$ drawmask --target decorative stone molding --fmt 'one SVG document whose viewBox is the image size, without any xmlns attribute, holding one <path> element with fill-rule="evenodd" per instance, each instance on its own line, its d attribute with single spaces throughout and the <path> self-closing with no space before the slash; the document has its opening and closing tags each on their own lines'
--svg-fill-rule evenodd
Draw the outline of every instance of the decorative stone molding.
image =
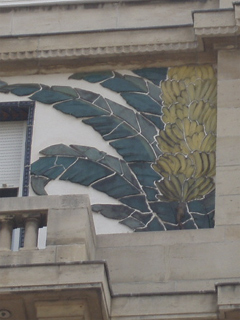
<svg viewBox="0 0 240 320">
<path fill-rule="evenodd" d="M 30 74 L 30 67 L 39 69 L 40 63 L 50 65 L 52 70 L 61 64 L 65 65 L 77 58 L 81 67 L 85 58 L 94 60 L 94 64 L 101 64 L 100 59 L 107 59 L 111 57 L 118 59 L 139 55 L 146 56 L 150 54 L 161 57 L 168 53 L 184 52 L 188 53 L 201 52 L 211 53 L 213 60 L 215 53 L 212 48 L 216 50 L 220 47 L 214 43 L 222 37 L 230 36 L 228 41 L 236 43 L 233 39 L 239 32 L 239 5 L 235 4 L 233 8 L 220 9 L 213 5 L 213 1 L 208 1 L 200 7 L 200 1 L 195 1 L 194 6 L 190 8 L 185 4 L 175 5 L 178 12 L 177 19 L 173 19 L 169 5 L 156 1 L 145 4 L 141 1 L 136 1 L 134 5 L 128 1 L 114 3 L 110 0 L 100 4 L 93 1 L 81 1 L 77 3 L 73 2 L 57 4 L 46 3 L 26 6 L 22 3 L 14 7 L 10 2 L 0 5 L 0 12 L 1 16 L 0 23 L 0 61 L 2 65 L 2 74 L 11 73 L 11 65 L 15 64 L 13 68 L 15 73 L 22 68 L 19 63 L 26 60 Z M 211 43 L 206 44 L 203 39 L 212 37 Z M 94 14 L 94 20 L 89 21 L 90 14 Z M 39 23 L 36 25 L 32 22 L 39 18 Z M 133 14 L 131 22 L 128 17 Z M 30 63 L 35 60 L 36 66 Z M 79 15 L 85 19 L 78 19 Z M 191 9 L 193 13 L 191 19 Z"/>
<path fill-rule="evenodd" d="M 210 27 L 204 28 L 206 27 L 200 28 L 195 28 L 195 34 L 198 36 L 212 36 L 217 35 L 219 36 L 224 35 L 222 36 L 229 34 L 229 35 L 236 34 L 239 28 L 237 27 L 239 26 L 229 26 L 223 27 L 219 26 L 221 27 Z"/>
<path fill-rule="evenodd" d="M 234 10 L 230 9 L 220 9 L 216 10 L 202 11 L 197 11 L 193 12 L 193 17 L 195 34 L 202 37 L 204 36 L 208 37 L 211 36 L 222 36 L 236 34 L 238 30 L 238 26 L 236 25 L 235 14 Z"/>
<path fill-rule="evenodd" d="M 186 2 L 174 3 L 174 10 L 178 11 L 176 16 L 172 14 L 173 4 L 160 1 L 116 1 L 108 0 L 101 3 L 92 0 L 63 2 L 57 3 L 53 1 L 42 3 L 29 0 L 17 3 L 12 1 L 0 1 L 0 63 L 10 63 L 34 60 L 39 61 L 46 61 L 52 59 L 51 64 L 54 65 L 54 61 L 62 59 L 63 63 L 75 58 L 91 58 L 126 57 L 132 55 L 164 54 L 169 53 L 202 51 L 196 38 L 192 24 L 191 10 L 205 10 L 214 9 L 217 4 L 213 1 L 207 1 L 203 3 L 196 1 L 191 1 L 191 6 Z M 38 24 L 34 23 L 37 18 Z"/>
<path fill-rule="evenodd" d="M 64 48 L 56 50 L 41 50 L 34 51 L 16 52 L 0 53 L 0 60 L 4 61 L 11 60 L 23 60 L 34 59 L 39 58 L 44 59 L 60 57 L 62 58 L 67 57 L 97 56 L 111 55 L 122 54 L 130 54 L 155 52 L 178 51 L 193 50 L 198 47 L 198 43 L 195 40 L 194 42 L 162 44 L 138 45 L 120 46 L 102 47 L 82 48 L 64 49 Z"/>
</svg>

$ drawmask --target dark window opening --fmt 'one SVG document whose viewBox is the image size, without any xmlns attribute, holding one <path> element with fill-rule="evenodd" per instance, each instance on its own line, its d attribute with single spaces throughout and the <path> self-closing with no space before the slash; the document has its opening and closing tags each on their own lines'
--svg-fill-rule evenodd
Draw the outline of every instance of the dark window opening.
<svg viewBox="0 0 240 320">
<path fill-rule="evenodd" d="M 18 193 L 19 189 L 17 188 L 0 188 L 0 198 L 11 197 L 17 197 L 18 195 Z"/>
</svg>

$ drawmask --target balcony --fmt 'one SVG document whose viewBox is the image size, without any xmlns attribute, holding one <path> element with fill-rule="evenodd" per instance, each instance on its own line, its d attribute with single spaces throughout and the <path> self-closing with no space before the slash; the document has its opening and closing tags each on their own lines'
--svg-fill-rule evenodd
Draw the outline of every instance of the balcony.
<svg viewBox="0 0 240 320">
<path fill-rule="evenodd" d="M 40 319 L 79 320 L 100 319 L 98 320 L 108 319 L 109 313 L 110 293 L 108 283 L 107 268 L 104 262 L 95 260 L 95 234 L 87 196 L 68 196 L 56 197 L 47 197 L 11 198 L 1 199 L 0 223 L 1 221 L 0 237 L 0 318 L 12 320 Z M 12 230 L 20 227 L 25 227 L 24 246 L 18 252 L 11 251 Z M 37 249 L 38 229 L 47 225 L 46 249 Z"/>
</svg>

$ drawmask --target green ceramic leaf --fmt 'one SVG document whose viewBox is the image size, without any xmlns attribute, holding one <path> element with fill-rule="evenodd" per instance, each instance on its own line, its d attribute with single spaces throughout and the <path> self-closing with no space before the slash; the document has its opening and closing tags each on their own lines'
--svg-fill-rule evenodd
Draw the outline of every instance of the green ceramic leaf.
<svg viewBox="0 0 240 320">
<path fill-rule="evenodd" d="M 118 220 L 124 219 L 129 216 L 134 212 L 134 209 L 132 209 L 124 205 L 102 204 L 96 204 L 91 206 L 93 212 L 99 213 L 108 218 Z"/>
<path fill-rule="evenodd" d="M 158 218 L 154 217 L 145 227 L 136 229 L 135 231 L 137 232 L 148 231 L 161 231 L 165 230 L 164 224 L 161 222 L 160 221 Z"/>
<path fill-rule="evenodd" d="M 18 96 L 24 96 L 32 94 L 37 91 L 41 89 L 41 88 L 39 84 L 32 84 L 26 83 L 28 84 L 17 84 L 1 86 L 0 91 L 1 92 L 6 93 L 10 92 Z"/>
<path fill-rule="evenodd" d="M 76 99 L 78 100 L 71 100 L 55 104 L 54 107 L 55 109 L 67 114 L 71 115 L 77 118 L 93 117 L 98 116 L 109 114 L 106 110 L 81 99 Z"/>
<path fill-rule="evenodd" d="M 111 71 L 104 71 L 102 72 L 98 71 L 100 72 L 82 73 L 76 73 L 70 76 L 69 79 L 84 80 L 92 83 L 96 83 L 107 79 L 113 76 L 113 72 Z"/>
<path fill-rule="evenodd" d="M 150 220 L 152 216 L 152 215 L 147 213 L 145 214 L 130 208 L 124 205 L 118 204 L 94 204 L 96 205 L 92 205 L 92 211 L 98 213 L 102 214 L 104 217 L 117 220 L 121 220 L 120 223 L 129 227 L 130 229 L 134 230 L 138 228 L 143 228 Z"/>
<path fill-rule="evenodd" d="M 53 86 L 50 88 L 54 91 L 62 93 L 67 95 L 73 98 L 78 98 L 78 94 L 73 88 L 66 86 Z"/>
<path fill-rule="evenodd" d="M 139 195 L 141 200 L 139 203 L 132 201 L 128 202 L 128 206 L 137 209 L 145 211 L 147 207 L 146 198 L 137 179 L 128 166 L 124 161 L 93 148 L 84 146 L 75 145 L 70 147 L 61 144 L 48 147 L 40 152 L 46 156 L 33 163 L 31 169 L 34 182 L 35 189 L 43 191 L 45 184 L 44 183 L 57 178 L 61 180 L 65 180 L 91 187 L 105 193 L 114 198 L 118 199 L 122 202 L 126 202 L 125 197 L 131 195 Z M 42 177 L 49 179 L 42 181 Z"/>
<path fill-rule="evenodd" d="M 37 92 L 29 98 L 32 100 L 41 102 L 47 104 L 52 104 L 61 101 L 68 100 L 72 98 L 72 96 L 58 91 L 54 91 L 53 89 L 49 88 L 43 88 L 43 89 Z"/>
<path fill-rule="evenodd" d="M 132 71 L 139 76 L 147 79 L 153 82 L 154 84 L 159 85 L 161 81 L 166 79 L 168 68 L 145 68 L 141 69 L 137 69 Z"/>
<path fill-rule="evenodd" d="M 102 86 L 116 92 L 147 92 L 148 89 L 147 88 L 142 79 L 137 79 L 133 77 L 118 77 L 115 73 L 115 77 L 113 78 L 111 78 L 101 83 Z"/>
<path fill-rule="evenodd" d="M 127 103 L 136 109 L 137 111 L 149 113 L 156 115 L 160 115 L 162 114 L 161 105 L 157 102 L 147 95 L 139 93 L 122 93 L 121 96 L 125 99 Z"/>
</svg>

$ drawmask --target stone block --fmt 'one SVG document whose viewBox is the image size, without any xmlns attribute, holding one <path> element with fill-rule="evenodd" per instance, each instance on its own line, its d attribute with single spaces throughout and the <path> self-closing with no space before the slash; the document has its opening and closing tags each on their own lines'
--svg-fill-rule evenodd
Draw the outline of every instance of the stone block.
<svg viewBox="0 0 240 320">
<path fill-rule="evenodd" d="M 160 6 L 151 2 L 138 2 L 137 6 L 129 1 L 125 1 L 122 3 L 114 3 L 74 4 L 66 6 L 65 4 L 56 6 L 31 6 L 13 9 L 9 9 L 9 14 L 8 18 L 3 25 L 2 35 L 16 35 L 37 34 L 94 31 L 124 29 L 133 28 L 156 27 L 161 26 L 184 25 L 192 23 L 192 18 L 191 14 L 192 10 L 207 9 L 217 8 L 217 1 L 193 2 L 191 8 L 187 2 L 173 3 L 162 3 Z M 172 13 L 174 9 L 175 14 Z"/>
<path fill-rule="evenodd" d="M 36 51 L 38 48 L 38 41 L 37 37 L 30 37 L 26 38 L 22 37 L 23 38 L 16 38 L 8 39 L 10 38 L 1 39 L 1 42 L 0 53 L 10 53 L 8 52 L 16 53 L 25 52 L 27 47 L 28 52 L 29 51 Z"/>
<path fill-rule="evenodd" d="M 218 109 L 217 120 L 217 137 L 240 136 L 239 120 L 240 114 L 240 108 L 220 108 Z"/>
<path fill-rule="evenodd" d="M 226 225 L 225 228 L 225 233 L 224 231 L 225 237 L 225 241 L 240 241 L 240 224 L 238 225 L 228 225 L 230 226 Z M 240 217 L 240 214 L 239 215 Z"/>
<path fill-rule="evenodd" d="M 192 292 L 196 291 L 196 288 L 200 293 L 200 291 L 205 292 L 203 291 L 214 292 L 215 290 L 215 279 L 209 279 L 205 280 L 203 279 L 199 280 L 197 279 L 195 280 L 190 280 L 192 281 L 186 280 L 179 280 L 174 282 L 175 286 L 175 291 L 178 292 Z"/>
<path fill-rule="evenodd" d="M 233 305 L 235 304 L 240 306 L 240 284 L 238 283 L 231 283 L 222 285 L 221 284 L 217 285 L 218 301 L 218 305 Z"/>
<path fill-rule="evenodd" d="M 217 103 L 218 109 L 221 108 L 225 108 L 231 110 L 231 108 L 240 108 L 240 94 L 239 90 L 240 84 L 240 79 L 229 79 L 227 80 L 219 80 L 218 82 L 218 86 L 217 91 L 218 89 Z"/>
<path fill-rule="evenodd" d="M 160 6 L 151 2 L 146 5 L 139 5 L 137 6 L 126 4 L 122 6 L 119 6 L 118 13 L 118 26 L 121 28 L 127 28 L 125 27 L 133 28 L 137 26 L 140 27 L 148 27 L 149 23 L 153 26 L 166 26 L 178 24 L 178 25 L 192 23 L 192 20 L 189 6 L 184 2 L 176 3 L 164 3 Z M 199 7 L 199 4 L 195 3 L 195 8 L 192 8 L 193 10 Z M 178 14 L 172 15 L 173 10 Z M 149 21 L 149 16 L 151 17 L 151 21 Z"/>
<path fill-rule="evenodd" d="M 7 9 L 7 10 L 0 11 L 0 35 L 10 35 L 11 33 L 11 27 L 12 15 L 12 11 L 11 9 Z"/>
<path fill-rule="evenodd" d="M 218 80 L 226 80 L 239 79 L 240 77 L 240 51 L 236 50 L 221 50 L 223 51 L 219 51 L 218 58 Z"/>
<path fill-rule="evenodd" d="M 88 257 L 85 244 L 79 244 L 77 245 L 60 245 L 56 246 L 56 262 L 64 262 L 83 261 L 88 260 Z M 51 247 L 50 245 L 49 249 Z"/>
<path fill-rule="evenodd" d="M 217 193 L 216 200 L 216 206 L 215 225 L 218 226 L 223 225 L 227 225 L 240 224 L 240 199 L 239 194 L 233 195 L 218 195 Z"/>
<path fill-rule="evenodd" d="M 235 26 L 235 19 L 234 12 L 232 11 L 227 11 L 229 12 L 223 11 L 210 11 L 206 12 L 198 12 L 194 13 L 194 28 L 205 28 L 203 29 L 212 28 L 216 28 L 230 26 Z"/>
<path fill-rule="evenodd" d="M 146 293 L 158 294 L 162 294 L 176 291 L 176 284 L 174 281 L 164 282 L 153 282 L 144 281 L 140 282 L 123 282 L 119 283 L 117 282 L 113 282 L 112 285 L 113 292 L 115 292 L 119 294 L 126 294 L 130 292 L 133 294 Z"/>
<path fill-rule="evenodd" d="M 114 282 L 160 282 L 165 281 L 167 272 L 166 268 L 165 259 L 165 249 L 162 245 L 157 246 L 153 246 L 145 247 L 140 246 L 136 247 L 127 245 L 129 246 L 118 248 L 111 248 L 98 250 L 97 259 L 103 259 L 107 261 L 109 270 L 111 275 L 111 280 Z"/>
<path fill-rule="evenodd" d="M 89 315 L 87 303 L 85 300 L 75 300 L 71 301 L 47 301 L 37 302 L 35 303 L 36 311 L 36 315 L 38 320 L 51 319 L 62 320 L 66 319 L 77 320 L 77 319 L 90 320 Z"/>
<path fill-rule="evenodd" d="M 176 295 L 172 294 L 170 295 L 159 296 L 131 297 L 121 297 L 113 300 L 112 311 L 112 320 L 120 319 L 123 313 L 127 319 L 159 319 L 160 314 L 162 319 L 187 319 L 185 318 L 194 319 L 212 319 L 217 310 L 217 302 L 214 294 L 196 294 Z"/>
<path fill-rule="evenodd" d="M 217 167 L 216 180 L 216 191 L 218 196 L 235 195 L 240 195 L 240 166 L 224 166 L 220 167 Z"/>
<path fill-rule="evenodd" d="M 94 230 L 93 223 L 89 217 L 88 208 L 79 208 L 77 209 L 67 208 L 65 209 L 50 209 L 48 212 L 47 244 L 47 245 L 64 245 L 79 244 L 86 245 L 86 249 L 88 253 L 89 258 L 93 258 L 94 254 L 94 239 L 93 241 L 94 234 Z"/>
<path fill-rule="evenodd" d="M 240 257 L 239 242 L 230 242 L 226 243 L 222 242 L 223 243 L 194 244 L 182 245 L 182 244 L 171 246 L 168 252 L 166 269 L 168 273 L 168 279 L 171 280 L 208 280 L 212 279 L 235 278 L 239 276 L 239 269 Z"/>
<path fill-rule="evenodd" d="M 82 31 L 103 30 L 116 28 L 117 18 L 115 5 L 103 5 L 101 4 L 95 8 L 90 8 L 88 9 L 81 5 L 58 6 L 38 7 L 24 8 L 20 10 L 15 10 L 13 17 L 13 23 L 12 34 L 31 34 L 54 33 L 77 32 Z M 38 24 L 34 23 L 37 19 Z M 82 19 L 79 19 L 80 15 Z M 105 19 L 107 15 L 108 19 Z"/>
<path fill-rule="evenodd" d="M 97 235 L 97 255 L 100 260 L 100 253 L 103 248 L 106 248 L 106 252 L 115 248 L 128 247 L 130 243 L 134 247 L 140 246 L 144 247 L 155 246 L 162 246 L 175 244 L 182 243 L 193 243 L 218 242 L 224 240 L 221 230 L 217 229 L 200 229 L 196 230 L 181 230 L 181 233 L 177 230 L 168 232 L 151 232 L 135 233 L 117 234 Z"/>
<path fill-rule="evenodd" d="M 239 166 L 240 164 L 240 156 L 239 158 L 240 151 L 239 153 L 240 147 L 240 138 L 237 136 L 230 136 L 226 137 L 218 137 L 217 140 L 216 162 L 216 167 L 226 166 Z"/>
<path fill-rule="evenodd" d="M 20 249 L 19 251 L 15 252 L 10 251 L 6 252 L 1 251 L 0 258 L 0 266 L 9 265 L 22 265 L 27 264 L 25 265 L 36 264 L 43 264 L 54 263 L 55 261 L 56 251 L 56 247 L 49 247 L 47 248 L 42 250 L 36 249 L 30 250 Z"/>
<path fill-rule="evenodd" d="M 65 264 L 63 263 L 57 264 L 37 265 L 32 265 L 20 266 L 5 268 L 0 268 L 0 274 L 1 278 L 0 289 L 4 287 L 14 287 L 18 286 L 22 287 L 33 286 L 38 286 L 47 285 L 52 286 L 56 285 L 77 284 L 85 284 L 97 282 L 98 283 L 102 281 L 105 287 L 105 280 L 104 263 L 95 264 L 91 264 L 72 263 Z"/>
<path fill-rule="evenodd" d="M 231 0 L 220 0 L 219 3 L 220 8 L 232 8 L 233 6 L 233 2 L 235 1 Z"/>
<path fill-rule="evenodd" d="M 10 211 L 16 212 L 37 211 L 46 211 L 52 208 L 89 208 L 90 206 L 89 197 L 86 195 L 66 195 L 58 196 L 52 195 L 54 196 L 43 196 L 39 197 L 39 196 L 11 198 L 5 198 L 1 200 L 1 213 L 7 213 Z"/>
</svg>

